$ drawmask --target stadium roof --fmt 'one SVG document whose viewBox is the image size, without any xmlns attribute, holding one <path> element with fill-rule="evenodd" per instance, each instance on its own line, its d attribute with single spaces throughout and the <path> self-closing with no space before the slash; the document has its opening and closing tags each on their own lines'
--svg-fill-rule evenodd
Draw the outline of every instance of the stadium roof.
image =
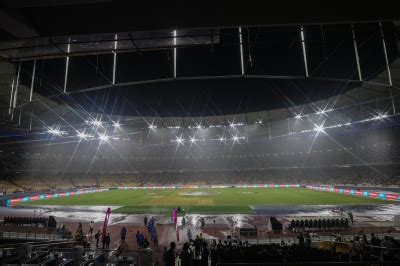
<svg viewBox="0 0 400 266">
<path fill-rule="evenodd" d="M 205 5 L 199 9 L 171 9 L 160 6 L 150 9 L 143 3 L 127 11 L 120 5 L 111 5 L 110 1 L 79 1 L 51 1 L 39 4 L 28 1 L 5 1 L 6 9 L 2 9 L 2 31 L 0 44 L 1 104 L 4 124 L 19 125 L 21 121 L 51 121 L 62 120 L 78 124 L 88 113 L 141 120 L 145 117 L 161 117 L 164 124 L 174 124 L 177 120 L 235 116 L 243 116 L 248 121 L 262 119 L 277 120 L 292 117 L 299 111 L 307 113 L 332 106 L 336 108 L 378 102 L 397 95 L 400 76 L 398 69 L 399 41 L 398 22 L 390 20 L 396 17 L 374 5 L 374 12 L 359 12 L 370 8 L 369 4 L 358 6 L 358 12 L 350 5 L 345 9 L 340 5 L 319 12 L 317 8 L 309 9 L 314 3 L 290 3 L 301 16 L 292 16 L 283 2 L 272 4 L 269 9 L 256 10 L 256 6 L 224 6 L 224 16 L 211 14 Z M 10 89 L 18 74 L 18 68 L 20 72 L 18 95 L 14 105 L 15 117 L 10 121 Z M 385 37 L 387 57 L 383 52 L 380 23 Z M 359 60 L 355 56 L 352 29 L 358 46 Z M 66 57 L 69 62 L 68 79 L 65 83 Z M 357 71 L 357 61 L 363 77 Z M 153 12 L 150 20 L 147 12 Z M 305 43 L 301 38 L 304 33 Z M 74 19 L 70 19 L 72 11 Z"/>
</svg>

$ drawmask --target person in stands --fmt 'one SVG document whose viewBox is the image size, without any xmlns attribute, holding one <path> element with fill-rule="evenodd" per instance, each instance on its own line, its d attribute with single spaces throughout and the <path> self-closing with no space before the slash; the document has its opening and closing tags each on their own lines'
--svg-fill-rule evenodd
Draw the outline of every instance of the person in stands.
<svg viewBox="0 0 400 266">
<path fill-rule="evenodd" d="M 193 254 L 189 248 L 189 244 L 186 242 L 183 246 L 182 251 L 179 256 L 181 260 L 181 265 L 184 266 L 192 266 L 193 262 Z"/>
<path fill-rule="evenodd" d="M 148 220 L 148 218 L 146 214 L 144 217 L 144 224 L 145 228 L 147 228 Z"/>
<path fill-rule="evenodd" d="M 207 242 L 203 242 L 203 248 L 201 254 L 201 265 L 204 266 L 208 266 L 208 261 L 210 253 L 207 247 Z"/>
</svg>

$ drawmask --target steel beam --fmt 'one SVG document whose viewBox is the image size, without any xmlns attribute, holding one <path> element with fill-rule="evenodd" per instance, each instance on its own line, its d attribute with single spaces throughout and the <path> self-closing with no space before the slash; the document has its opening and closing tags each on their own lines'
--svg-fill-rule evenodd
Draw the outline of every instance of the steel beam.
<svg viewBox="0 0 400 266">
<path fill-rule="evenodd" d="M 303 58 L 304 62 L 305 72 L 306 77 L 309 77 L 308 65 L 307 60 L 307 56 L 305 42 L 304 27 L 302 26 L 301 25 L 300 32 L 302 46 Z"/>
<path fill-rule="evenodd" d="M 390 94 L 392 105 L 393 112 L 395 115 L 396 111 L 396 110 L 393 97 L 392 88 L 392 80 L 390 67 L 387 54 L 386 43 L 383 30 L 382 24 L 383 23 L 379 22 L 380 35 L 382 40 L 382 46 L 384 54 L 387 73 L 390 89 Z"/>
<path fill-rule="evenodd" d="M 173 32 L 173 38 L 174 36 L 173 41 L 174 46 L 173 55 L 173 75 L 175 79 L 177 76 L 177 47 L 176 49 L 177 42 L 176 35 L 177 37 L 177 32 L 175 29 Z"/>
<path fill-rule="evenodd" d="M 14 85 L 15 79 L 13 78 L 11 86 L 10 100 L 9 107 L 9 115 L 11 115 L 13 104 L 13 99 L 14 89 Z"/>
<path fill-rule="evenodd" d="M 67 82 L 68 78 L 69 64 L 69 60 L 70 58 L 68 54 L 66 57 L 66 60 L 65 72 L 64 83 L 64 88 L 63 90 L 65 94 L 67 91 Z M 67 54 L 71 53 L 70 52 L 70 43 L 68 43 L 67 48 Z"/>
<path fill-rule="evenodd" d="M 112 84 L 115 85 L 116 79 L 116 69 L 117 53 L 116 53 L 118 42 L 117 44 L 118 36 L 119 35 L 115 34 L 114 43 L 113 60 L 113 71 L 112 80 Z"/>
<path fill-rule="evenodd" d="M 36 66 L 36 62 L 38 61 L 34 60 L 33 70 L 32 73 L 31 86 L 30 91 L 30 95 L 29 102 L 32 102 L 33 96 L 34 83 L 35 79 Z"/>
<path fill-rule="evenodd" d="M 244 65 L 243 47 L 242 28 L 240 27 L 239 27 L 239 38 L 240 50 L 240 54 L 241 70 L 241 75 L 244 75 L 245 74 Z"/>
<path fill-rule="evenodd" d="M 358 49 L 357 41 L 355 33 L 354 25 L 352 23 L 351 26 L 352 34 L 354 50 L 357 66 L 359 80 L 362 81 L 362 76 L 360 64 Z"/>
</svg>

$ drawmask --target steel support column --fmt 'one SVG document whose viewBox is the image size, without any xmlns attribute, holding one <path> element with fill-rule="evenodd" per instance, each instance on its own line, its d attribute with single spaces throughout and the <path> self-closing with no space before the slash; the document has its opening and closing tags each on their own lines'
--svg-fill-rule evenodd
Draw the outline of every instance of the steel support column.
<svg viewBox="0 0 400 266">
<path fill-rule="evenodd" d="M 118 36 L 119 35 L 115 34 L 114 48 L 113 55 L 113 67 L 112 84 L 115 85 L 116 79 L 116 67 L 117 55 L 116 51 L 118 47 L 118 42 L 117 44 Z"/>
<path fill-rule="evenodd" d="M 173 41 L 174 46 L 173 55 L 173 75 L 175 79 L 177 76 L 177 47 L 176 49 L 177 42 L 176 38 L 177 34 L 177 32 L 175 29 L 173 32 L 173 38 L 174 36 Z"/>
<path fill-rule="evenodd" d="M 33 115 L 33 107 L 30 115 L 29 132 L 30 131 L 32 131 L 32 127 L 33 117 L 34 113 Z"/>
<path fill-rule="evenodd" d="M 11 120 L 13 120 L 14 116 L 14 109 L 16 108 L 17 104 L 18 92 L 19 86 L 20 72 L 22 64 L 21 60 L 19 63 L 19 65 L 17 75 L 16 83 L 13 96 L 13 101 L 11 113 Z"/>
<path fill-rule="evenodd" d="M 392 80 L 390 67 L 387 54 L 386 44 L 383 29 L 382 24 L 383 23 L 379 22 L 379 26 L 380 34 L 382 40 L 382 44 L 385 60 L 386 67 L 387 71 L 388 80 L 389 82 L 391 99 L 392 103 L 393 113 L 396 113 L 394 101 L 392 91 Z"/>
<path fill-rule="evenodd" d="M 304 27 L 302 26 L 301 25 L 300 32 L 302 46 L 303 56 L 304 61 L 305 73 L 306 77 L 309 77 L 308 65 L 307 60 L 307 56 L 305 42 Z"/>
<path fill-rule="evenodd" d="M 22 110 L 23 105 L 20 105 L 19 113 L 18 126 L 21 126 Z"/>
<path fill-rule="evenodd" d="M 360 82 L 361 80 L 362 82 L 362 76 L 360 64 L 358 49 L 356 37 L 355 32 L 354 26 L 355 25 L 351 24 L 352 35 L 354 50 L 357 66 L 358 74 Z"/>
<path fill-rule="evenodd" d="M 34 60 L 33 70 L 32 73 L 31 86 L 30 91 L 30 95 L 29 102 L 32 102 L 33 96 L 34 83 L 35 79 L 36 66 L 36 62 L 38 61 Z"/>
<path fill-rule="evenodd" d="M 65 94 L 67 91 L 67 82 L 68 78 L 69 64 L 69 60 L 70 58 L 68 54 L 66 57 L 66 60 L 65 73 L 64 82 L 64 86 L 63 90 Z M 70 52 L 70 43 L 68 43 L 67 48 L 67 54 L 71 53 Z"/>
<path fill-rule="evenodd" d="M 240 55 L 241 71 L 241 75 L 244 75 L 245 74 L 244 65 L 243 47 L 242 28 L 240 26 L 238 30 L 239 34 L 239 38 L 240 50 Z"/>
<path fill-rule="evenodd" d="M 13 104 L 13 99 L 14 89 L 14 85 L 15 79 L 13 78 L 11 86 L 10 100 L 9 107 L 9 115 L 11 115 Z"/>
</svg>

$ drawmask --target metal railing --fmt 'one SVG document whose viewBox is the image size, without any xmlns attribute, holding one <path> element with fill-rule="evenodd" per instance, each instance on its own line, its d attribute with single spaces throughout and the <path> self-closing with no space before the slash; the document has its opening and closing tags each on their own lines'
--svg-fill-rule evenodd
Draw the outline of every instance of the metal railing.
<svg viewBox="0 0 400 266">
<path fill-rule="evenodd" d="M 17 232 L 0 232 L 0 239 L 14 239 L 33 240 L 59 240 L 63 239 L 62 235 L 57 234 L 39 233 L 35 233 Z"/>
</svg>

